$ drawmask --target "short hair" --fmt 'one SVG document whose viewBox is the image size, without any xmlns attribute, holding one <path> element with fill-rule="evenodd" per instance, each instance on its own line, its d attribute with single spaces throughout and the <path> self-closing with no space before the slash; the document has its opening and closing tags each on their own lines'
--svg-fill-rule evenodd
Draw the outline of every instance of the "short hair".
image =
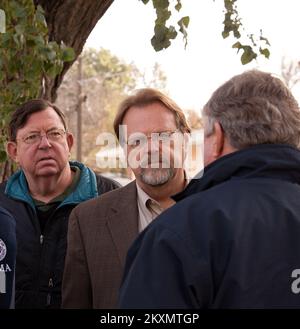
<svg viewBox="0 0 300 329">
<path fill-rule="evenodd" d="M 206 119 L 205 132 L 206 136 L 214 132 L 214 124 L 217 120 L 221 126 L 231 145 L 238 150 L 242 149 L 258 144 L 287 144 L 299 148 L 300 142 L 300 113 L 298 103 L 286 85 L 278 78 L 269 73 L 263 72 L 256 70 L 251 70 L 235 76 L 226 82 L 213 93 L 210 99 L 204 107 L 203 114 Z"/>
<path fill-rule="evenodd" d="M 170 98 L 161 92 L 155 89 L 149 88 L 144 88 L 136 91 L 136 93 L 128 97 L 120 104 L 113 124 L 115 133 L 119 140 L 119 127 L 122 123 L 125 115 L 130 108 L 134 106 L 146 106 L 153 103 L 158 102 L 160 103 L 168 109 L 174 114 L 176 125 L 179 130 L 184 133 L 190 133 L 191 131 L 184 114 L 181 108 Z"/>
<path fill-rule="evenodd" d="M 8 136 L 10 141 L 16 141 L 17 131 L 21 128 L 25 126 L 30 116 L 34 113 L 42 111 L 49 107 L 53 109 L 57 113 L 61 120 L 64 126 L 65 130 L 67 130 L 67 127 L 64 114 L 58 107 L 47 100 L 41 99 L 34 99 L 26 102 L 16 109 L 12 114 L 11 119 L 9 123 L 8 130 Z"/>
</svg>

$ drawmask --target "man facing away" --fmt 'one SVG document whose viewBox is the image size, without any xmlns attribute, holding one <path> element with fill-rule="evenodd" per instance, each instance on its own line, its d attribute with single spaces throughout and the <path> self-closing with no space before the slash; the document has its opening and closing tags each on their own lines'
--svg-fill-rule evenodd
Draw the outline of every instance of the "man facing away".
<svg viewBox="0 0 300 329">
<path fill-rule="evenodd" d="M 176 197 L 178 203 L 159 217 L 142 233 L 129 250 L 123 283 L 120 293 L 120 307 L 125 308 L 273 308 L 300 307 L 300 178 L 300 114 L 297 102 L 282 81 L 270 74 L 254 70 L 235 76 L 216 90 L 204 108 L 204 157 L 205 165 L 203 178 L 192 181 L 185 191 Z"/>
<path fill-rule="evenodd" d="M 136 180 L 126 186 L 95 199 L 79 205 L 71 214 L 68 234 L 68 247 L 63 282 L 63 308 L 115 308 L 117 304 L 117 298 L 127 251 L 129 246 L 137 235 L 157 216 L 175 203 L 171 196 L 183 190 L 187 184 L 183 163 L 185 154 L 184 133 L 189 134 L 190 130 L 182 110 L 168 97 L 155 89 L 141 89 L 135 94 L 130 96 L 121 103 L 114 122 L 114 130 L 125 151 L 129 167 L 133 170 Z"/>
<path fill-rule="evenodd" d="M 73 141 L 73 136 L 67 129 L 63 113 L 54 105 L 44 100 L 38 99 L 29 101 L 20 106 L 13 114 L 9 126 L 9 140 L 7 144 L 7 151 L 9 155 L 21 168 L 7 182 L 0 184 L 0 204 L 12 214 L 16 221 L 17 248 L 16 271 L 16 308 L 59 308 L 61 304 L 61 290 L 62 278 L 67 242 L 68 217 L 72 209 L 81 202 L 92 198 L 118 187 L 116 183 L 100 176 L 96 176 L 94 172 L 81 163 L 68 161 Z"/>
</svg>

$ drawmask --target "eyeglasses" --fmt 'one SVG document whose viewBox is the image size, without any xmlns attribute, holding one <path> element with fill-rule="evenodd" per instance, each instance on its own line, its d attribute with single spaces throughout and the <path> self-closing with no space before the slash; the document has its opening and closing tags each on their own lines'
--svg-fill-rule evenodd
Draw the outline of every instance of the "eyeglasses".
<svg viewBox="0 0 300 329">
<path fill-rule="evenodd" d="M 138 133 L 131 134 L 126 142 L 126 144 L 132 147 L 136 147 L 142 144 L 142 143 L 146 143 L 147 139 L 151 138 L 151 140 L 155 141 L 170 142 L 172 138 L 175 133 L 179 132 L 178 128 L 177 130 L 173 131 L 154 132 L 149 135 L 142 134 Z"/>
<path fill-rule="evenodd" d="M 49 131 L 45 133 L 47 134 L 42 134 L 38 132 L 30 133 L 22 138 L 21 139 L 24 143 L 29 144 L 33 144 L 40 143 L 43 137 L 46 136 L 47 140 L 51 142 L 57 142 L 61 141 L 66 133 L 66 131 L 62 129 L 54 129 Z"/>
</svg>

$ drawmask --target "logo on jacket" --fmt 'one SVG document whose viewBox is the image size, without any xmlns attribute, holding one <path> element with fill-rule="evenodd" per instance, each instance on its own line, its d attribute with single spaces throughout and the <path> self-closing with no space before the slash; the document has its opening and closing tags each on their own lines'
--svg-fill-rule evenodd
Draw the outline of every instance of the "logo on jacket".
<svg viewBox="0 0 300 329">
<path fill-rule="evenodd" d="M 294 294 L 296 294 L 300 293 L 300 269 L 297 269 L 293 270 L 292 274 L 292 278 L 297 278 L 292 282 L 291 289 Z"/>
<path fill-rule="evenodd" d="M 7 251 L 7 249 L 5 243 L 4 244 L 3 240 L 0 239 L 0 261 L 1 261 L 5 258 Z"/>
</svg>

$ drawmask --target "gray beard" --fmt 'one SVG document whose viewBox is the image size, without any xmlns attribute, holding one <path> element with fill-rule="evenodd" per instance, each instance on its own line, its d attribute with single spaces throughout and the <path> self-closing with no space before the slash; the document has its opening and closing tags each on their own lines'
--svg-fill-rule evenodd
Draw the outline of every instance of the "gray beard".
<svg viewBox="0 0 300 329">
<path fill-rule="evenodd" d="M 141 171 L 140 178 L 142 182 L 148 185 L 155 186 L 163 185 L 173 178 L 175 173 L 173 168 L 141 168 Z"/>
</svg>

